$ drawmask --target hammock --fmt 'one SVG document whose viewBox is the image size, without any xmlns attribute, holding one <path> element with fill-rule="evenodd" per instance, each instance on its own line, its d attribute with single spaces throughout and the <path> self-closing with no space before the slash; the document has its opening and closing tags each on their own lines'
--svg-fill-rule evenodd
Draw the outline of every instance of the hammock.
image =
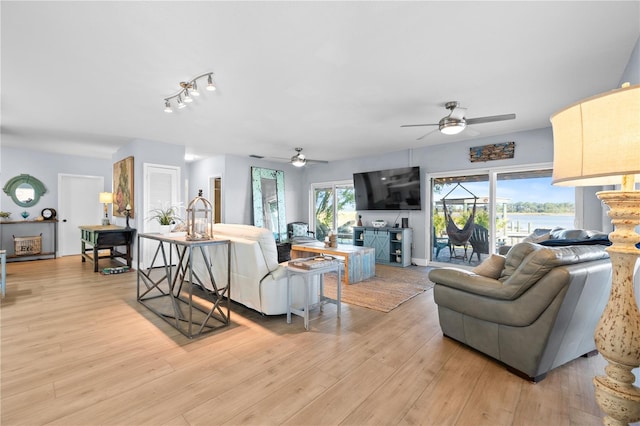
<svg viewBox="0 0 640 426">
<path fill-rule="evenodd" d="M 458 228 L 446 206 L 446 202 L 444 196 L 441 200 L 443 204 L 443 209 L 446 221 L 447 221 L 446 229 L 449 240 L 452 245 L 465 245 L 469 240 L 473 232 L 475 225 L 474 221 L 476 212 L 477 197 L 463 186 L 459 183 L 446 195 L 448 195 L 458 186 L 460 186 L 472 195 L 474 198 L 473 210 L 462 229 Z"/>
</svg>

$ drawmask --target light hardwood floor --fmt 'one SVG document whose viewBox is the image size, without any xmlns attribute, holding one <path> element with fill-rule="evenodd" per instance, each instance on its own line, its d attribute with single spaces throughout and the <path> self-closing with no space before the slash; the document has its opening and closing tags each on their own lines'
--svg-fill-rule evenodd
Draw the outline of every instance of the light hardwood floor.
<svg viewBox="0 0 640 426">
<path fill-rule="evenodd" d="M 93 272 L 90 263 L 81 263 L 79 255 L 58 259 L 7 264 L 7 296 L 1 304 L 1 425 L 120 425 L 309 424 L 538 425 L 601 425 L 600 411 L 594 400 L 592 377 L 603 372 L 604 362 L 600 356 L 578 359 L 549 373 L 545 380 L 535 385 L 513 375 L 496 362 L 441 335 L 431 289 L 387 314 L 343 304 L 342 319 L 336 320 L 334 305 L 326 305 L 324 312 L 312 311 L 311 331 L 305 332 L 300 316 L 287 325 L 285 316 L 265 317 L 238 305 L 232 305 L 231 327 L 190 341 L 136 301 L 136 273 L 106 276 Z"/>
</svg>

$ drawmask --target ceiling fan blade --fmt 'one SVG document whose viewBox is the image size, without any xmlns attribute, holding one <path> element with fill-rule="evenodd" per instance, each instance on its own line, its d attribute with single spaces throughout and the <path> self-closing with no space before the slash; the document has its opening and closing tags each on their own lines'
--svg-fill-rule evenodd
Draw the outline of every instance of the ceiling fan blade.
<svg viewBox="0 0 640 426">
<path fill-rule="evenodd" d="M 401 127 L 413 127 L 430 126 L 439 126 L 439 124 L 437 123 L 433 124 L 422 124 L 404 125 L 399 126 Z"/>
<path fill-rule="evenodd" d="M 325 160 L 318 160 L 306 159 L 306 162 L 309 163 L 324 164 L 328 164 L 329 162 Z"/>
<path fill-rule="evenodd" d="M 449 115 L 450 118 L 453 118 L 458 120 L 462 120 L 464 117 L 467 110 L 466 108 L 457 107 L 453 109 Z"/>
<path fill-rule="evenodd" d="M 476 136 L 480 135 L 480 132 L 467 126 L 464 131 L 468 136 Z"/>
<path fill-rule="evenodd" d="M 488 116 L 484 117 L 472 118 L 465 119 L 468 125 L 475 124 L 479 124 L 491 122 L 501 121 L 515 119 L 517 115 L 513 114 L 505 114 L 503 115 Z"/>
<path fill-rule="evenodd" d="M 439 131 L 439 129 L 435 129 L 431 131 L 416 139 L 417 140 L 421 140 L 431 134 L 437 131 Z"/>
</svg>

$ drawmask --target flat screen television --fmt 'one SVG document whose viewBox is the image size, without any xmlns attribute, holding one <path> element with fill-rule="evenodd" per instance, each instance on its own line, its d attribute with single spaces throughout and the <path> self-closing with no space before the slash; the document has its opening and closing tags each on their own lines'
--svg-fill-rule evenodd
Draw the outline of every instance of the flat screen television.
<svg viewBox="0 0 640 426">
<path fill-rule="evenodd" d="M 421 210 L 421 200 L 420 167 L 409 167 L 358 173 L 353 174 L 356 210 Z"/>
</svg>

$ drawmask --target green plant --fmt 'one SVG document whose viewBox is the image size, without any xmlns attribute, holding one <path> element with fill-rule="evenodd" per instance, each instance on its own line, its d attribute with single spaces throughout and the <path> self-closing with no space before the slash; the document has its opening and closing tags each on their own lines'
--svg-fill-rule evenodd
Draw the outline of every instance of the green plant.
<svg viewBox="0 0 640 426">
<path fill-rule="evenodd" d="M 0 211 L 0 218 L 10 218 L 8 217 L 12 214 L 9 212 Z"/>
<path fill-rule="evenodd" d="M 169 225 L 177 223 L 182 222 L 182 218 L 179 216 L 178 212 L 179 208 L 175 206 L 170 206 L 163 208 L 157 208 L 150 211 L 150 215 L 146 220 L 157 220 L 160 225 Z"/>
</svg>

